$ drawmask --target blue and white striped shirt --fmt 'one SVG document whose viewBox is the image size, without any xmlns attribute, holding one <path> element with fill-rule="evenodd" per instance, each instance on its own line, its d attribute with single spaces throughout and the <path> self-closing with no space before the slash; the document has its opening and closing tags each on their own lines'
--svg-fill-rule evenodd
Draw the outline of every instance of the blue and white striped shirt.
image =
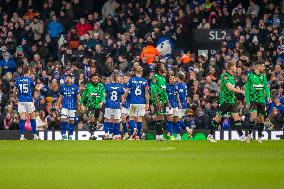
<svg viewBox="0 0 284 189">
<path fill-rule="evenodd" d="M 64 96 L 63 97 L 62 104 L 62 108 L 63 108 L 70 110 L 76 110 L 77 108 L 77 95 L 81 93 L 80 92 L 79 87 L 75 84 L 67 85 L 69 84 L 65 84 L 61 86 L 60 91 L 60 95 Z"/>
</svg>

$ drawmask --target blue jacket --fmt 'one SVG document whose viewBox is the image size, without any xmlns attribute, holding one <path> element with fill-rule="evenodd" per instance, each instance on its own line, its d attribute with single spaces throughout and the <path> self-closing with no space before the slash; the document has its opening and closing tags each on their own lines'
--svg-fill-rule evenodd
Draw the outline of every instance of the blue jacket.
<svg viewBox="0 0 284 189">
<path fill-rule="evenodd" d="M 2 68 L 2 75 L 4 75 L 8 72 L 14 73 L 16 68 L 16 63 L 13 58 L 8 59 L 7 63 L 6 60 L 4 58 L 0 61 L 0 65 Z M 6 66 L 9 68 L 4 68 Z"/>
<path fill-rule="evenodd" d="M 57 21 L 53 21 L 49 23 L 48 28 L 48 32 L 49 32 L 51 37 L 53 38 L 58 37 L 60 37 L 60 35 L 64 30 L 63 26 Z"/>
</svg>

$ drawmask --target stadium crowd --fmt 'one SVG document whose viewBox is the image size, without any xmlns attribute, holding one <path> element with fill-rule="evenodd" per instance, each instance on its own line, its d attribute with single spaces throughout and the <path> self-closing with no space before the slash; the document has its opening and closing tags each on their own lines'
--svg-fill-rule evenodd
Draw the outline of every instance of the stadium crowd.
<svg viewBox="0 0 284 189">
<path fill-rule="evenodd" d="M 143 78 L 150 80 L 155 71 L 155 64 L 161 61 L 165 64 L 168 72 L 185 72 L 189 96 L 186 123 L 198 129 L 207 129 L 218 108 L 219 80 L 221 74 L 224 70 L 226 61 L 231 60 L 237 64 L 237 86 L 243 88 L 247 73 L 252 69 L 252 63 L 258 60 L 264 60 L 268 79 L 273 98 L 273 102 L 267 106 L 266 129 L 282 129 L 284 124 L 284 72 L 284 30 L 282 30 L 281 5 L 280 1 L 262 0 L 239 1 L 227 0 L 142 0 L 122 1 L 110 0 L 106 1 L 78 0 L 0 0 L 0 75 L 0 113 L 1 118 L 0 129 L 18 129 L 17 99 L 14 88 L 14 80 L 20 76 L 23 66 L 29 66 L 36 84 L 34 95 L 36 110 L 36 121 L 38 130 L 44 130 L 53 128 L 60 129 L 60 121 L 59 108 L 56 103 L 59 97 L 59 88 L 64 82 L 66 74 L 72 74 L 74 83 L 78 85 L 82 92 L 91 74 L 97 72 L 105 83 L 114 72 L 123 75 L 133 74 L 133 67 L 138 64 L 144 68 Z M 193 29 L 209 29 L 232 28 L 233 34 L 225 38 L 216 54 L 211 56 L 204 54 L 198 56 L 193 49 L 191 42 Z M 170 57 L 161 57 L 154 47 L 162 37 L 172 38 L 175 47 Z M 88 116 L 83 112 L 77 111 L 77 129 L 87 129 Z M 249 119 L 242 95 L 238 95 L 238 109 L 245 123 Z M 150 111 L 145 118 L 145 127 L 151 128 L 151 122 L 155 120 Z M 226 129 L 230 127 L 230 118 L 225 118 L 222 127 Z M 31 130 L 30 122 L 26 121 L 26 129 Z"/>
</svg>

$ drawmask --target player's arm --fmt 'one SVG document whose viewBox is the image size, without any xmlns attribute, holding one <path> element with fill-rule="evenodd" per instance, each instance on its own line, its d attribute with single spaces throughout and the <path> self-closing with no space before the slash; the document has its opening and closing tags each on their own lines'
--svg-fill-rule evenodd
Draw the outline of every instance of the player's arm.
<svg viewBox="0 0 284 189">
<path fill-rule="evenodd" d="M 250 90 L 251 86 L 250 76 L 248 74 L 247 79 L 247 80 L 245 84 L 245 98 L 246 104 L 250 104 L 250 99 L 249 98 L 250 94 Z"/>
<path fill-rule="evenodd" d="M 80 107 L 81 95 L 79 94 L 77 94 L 76 98 L 77 96 L 77 102 L 79 107 Z"/>
<path fill-rule="evenodd" d="M 102 84 L 101 89 L 100 96 L 100 100 L 99 107 L 101 108 L 103 104 L 105 101 L 105 96 L 106 94 L 104 86 Z"/>
<path fill-rule="evenodd" d="M 240 93 L 244 94 L 244 91 L 234 87 L 231 83 L 229 83 L 229 82 L 225 84 L 228 89 L 229 90 L 235 93 Z"/>
<path fill-rule="evenodd" d="M 62 98 L 63 100 L 63 95 L 60 95 L 57 103 L 58 103 L 58 106 L 61 110 Z"/>
<path fill-rule="evenodd" d="M 83 93 L 80 101 L 80 105 L 84 105 L 84 102 L 88 93 L 88 89 L 86 85 L 84 92 L 83 90 Z"/>
<path fill-rule="evenodd" d="M 267 99 L 270 104 L 271 101 L 271 97 L 270 90 L 268 86 L 267 78 L 265 76 L 264 79 L 264 88 L 266 96 Z"/>
<path fill-rule="evenodd" d="M 179 94 L 177 92 L 177 96 L 176 96 L 178 104 L 179 109 L 181 109 L 181 100 L 180 102 Z"/>
</svg>

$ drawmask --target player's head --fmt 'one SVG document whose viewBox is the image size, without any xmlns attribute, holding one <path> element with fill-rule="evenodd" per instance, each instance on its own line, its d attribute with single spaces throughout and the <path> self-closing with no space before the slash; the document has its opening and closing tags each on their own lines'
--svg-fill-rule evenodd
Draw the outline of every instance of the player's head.
<svg viewBox="0 0 284 189">
<path fill-rule="evenodd" d="M 185 74 L 183 72 L 179 72 L 177 75 L 178 80 L 181 82 L 183 82 L 185 79 Z"/>
<path fill-rule="evenodd" d="M 237 67 L 236 69 L 236 64 L 232 61 L 228 61 L 227 64 L 227 70 L 233 73 L 234 75 L 236 73 Z"/>
<path fill-rule="evenodd" d="M 129 80 L 129 76 L 128 75 L 124 75 L 123 78 L 123 83 L 126 84 L 127 84 Z"/>
<path fill-rule="evenodd" d="M 134 71 L 136 75 L 137 76 L 141 76 L 143 73 L 143 68 L 139 65 L 138 65 L 134 67 Z"/>
<path fill-rule="evenodd" d="M 118 74 L 113 74 L 112 77 L 111 81 L 114 83 L 119 83 L 120 77 Z"/>
<path fill-rule="evenodd" d="M 259 61 L 255 62 L 255 64 L 254 69 L 260 71 L 260 72 L 264 72 L 265 68 L 264 63 L 264 61 Z"/>
<path fill-rule="evenodd" d="M 65 80 L 66 84 L 71 84 L 72 82 L 72 75 L 71 74 L 67 74 Z"/>
<path fill-rule="evenodd" d="M 25 75 L 29 76 L 30 74 L 30 68 L 26 66 L 25 65 L 22 69 L 23 76 L 24 75 Z"/>
<path fill-rule="evenodd" d="M 156 73 L 159 73 L 161 75 L 165 73 L 166 71 L 165 65 L 162 63 L 158 63 L 156 67 Z"/>
<path fill-rule="evenodd" d="M 174 84 L 176 80 L 176 78 L 174 74 L 171 74 L 169 77 L 169 82 L 170 84 Z"/>
<path fill-rule="evenodd" d="M 93 73 L 95 74 L 92 74 L 90 78 L 92 83 L 95 84 L 96 84 L 100 81 L 99 80 L 100 77 L 98 73 Z"/>
</svg>

